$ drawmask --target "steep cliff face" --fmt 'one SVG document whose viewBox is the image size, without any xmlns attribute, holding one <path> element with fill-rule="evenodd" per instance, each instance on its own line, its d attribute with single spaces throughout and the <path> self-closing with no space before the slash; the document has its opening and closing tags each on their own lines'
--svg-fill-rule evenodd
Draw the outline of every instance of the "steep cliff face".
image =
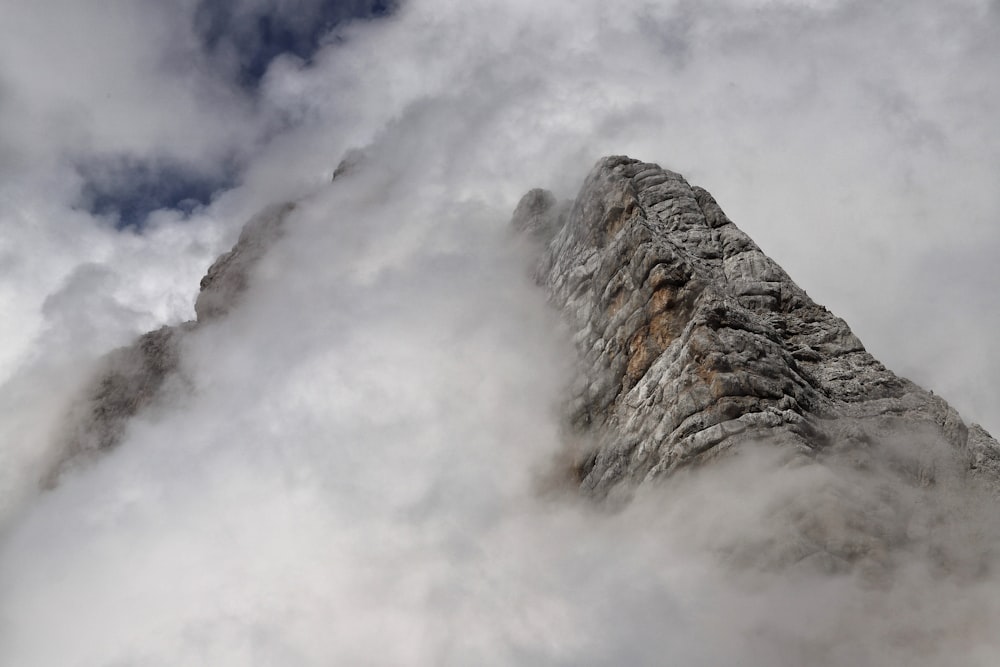
<svg viewBox="0 0 1000 667">
<path fill-rule="evenodd" d="M 947 442 L 957 467 L 993 479 L 1000 478 L 1000 447 L 981 427 L 969 427 L 944 400 L 889 371 L 868 353 L 844 321 L 814 302 L 726 216 L 708 191 L 691 185 L 679 174 L 625 156 L 602 159 L 587 178 L 575 202 L 561 205 L 546 191 L 534 190 L 525 195 L 514 214 L 513 227 L 534 239 L 540 249 L 536 277 L 569 321 L 583 366 L 571 397 L 569 416 L 577 476 L 584 489 L 601 497 L 616 489 L 626 493 L 640 483 L 718 457 L 748 441 L 764 441 L 786 448 L 792 456 L 813 459 L 834 456 L 863 466 L 870 457 L 888 456 L 884 441 L 908 439 L 909 458 Z M 918 483 L 931 483 L 938 472 L 934 464 L 896 464 Z"/>
</svg>

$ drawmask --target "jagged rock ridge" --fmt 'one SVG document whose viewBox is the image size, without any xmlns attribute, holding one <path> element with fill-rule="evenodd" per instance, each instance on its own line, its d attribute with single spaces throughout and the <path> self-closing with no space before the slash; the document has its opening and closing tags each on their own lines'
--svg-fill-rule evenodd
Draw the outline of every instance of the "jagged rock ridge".
<svg viewBox="0 0 1000 667">
<path fill-rule="evenodd" d="M 868 353 L 844 321 L 814 302 L 726 216 L 707 190 L 690 185 L 682 176 L 653 164 L 618 156 L 601 160 L 587 178 L 575 202 L 560 205 L 546 190 L 532 190 L 519 203 L 511 224 L 539 245 L 536 277 L 571 324 L 583 366 L 570 401 L 571 440 L 593 443 L 576 451 L 576 472 L 583 488 L 599 497 L 719 456 L 744 441 L 766 439 L 807 457 L 841 451 L 860 458 L 887 433 L 921 434 L 919 440 L 942 439 L 953 447 L 966 469 L 1000 480 L 1000 447 L 980 426 L 968 426 L 944 400 L 889 371 Z M 933 476 L 933 470 L 919 470 L 914 475 Z"/>
<path fill-rule="evenodd" d="M 154 402 L 168 378 L 177 372 L 180 361 L 180 348 L 183 337 L 206 323 L 223 316 L 239 303 L 241 296 L 248 288 L 253 268 L 283 232 L 287 219 L 296 204 L 289 202 L 267 207 L 245 224 L 235 245 L 212 264 L 203 278 L 195 305 L 196 319 L 174 326 L 165 326 L 143 335 L 131 345 L 112 351 L 101 362 L 94 378 L 79 401 L 73 406 L 63 425 L 61 441 L 56 444 L 56 463 L 42 481 L 43 486 L 51 488 L 66 469 L 115 446 L 119 443 L 131 418 Z"/>
<path fill-rule="evenodd" d="M 200 282 L 200 290 L 195 303 L 196 319 L 176 326 L 166 326 L 143 335 L 134 344 L 112 351 L 101 361 L 93 379 L 65 419 L 61 432 L 61 440 L 55 446 L 56 462 L 42 480 L 42 486 L 52 487 L 64 471 L 84 460 L 114 447 L 119 443 L 131 418 L 154 402 L 167 379 L 176 373 L 180 360 L 180 348 L 183 337 L 200 326 L 224 316 L 239 304 L 242 294 L 249 288 L 254 268 L 272 246 L 284 233 L 289 215 L 296 207 L 295 202 L 284 202 L 266 207 L 245 224 L 233 248 L 216 259 Z M 364 152 L 356 149 L 348 151 L 333 173 L 332 180 L 337 181 L 363 163 Z"/>
</svg>

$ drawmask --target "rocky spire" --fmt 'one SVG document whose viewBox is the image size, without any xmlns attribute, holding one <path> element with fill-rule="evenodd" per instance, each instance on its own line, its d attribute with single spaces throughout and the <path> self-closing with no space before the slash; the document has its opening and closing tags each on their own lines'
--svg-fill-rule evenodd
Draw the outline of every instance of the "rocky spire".
<svg viewBox="0 0 1000 667">
<path fill-rule="evenodd" d="M 536 276 L 570 324 L 582 364 L 567 401 L 572 471 L 583 490 L 598 498 L 612 493 L 627 497 L 640 483 L 738 451 L 747 441 L 765 441 L 806 462 L 833 458 L 860 466 L 873 457 L 883 463 L 894 455 L 885 440 L 906 437 L 910 453 L 889 464 L 913 484 L 932 484 L 939 469 L 920 453 L 946 442 L 950 468 L 994 482 L 1000 479 L 1000 445 L 979 426 L 968 426 L 944 400 L 893 374 L 867 352 L 845 322 L 814 302 L 725 215 L 710 194 L 662 167 L 623 157 L 601 159 L 586 180 L 575 203 L 559 203 L 550 192 L 532 189 L 514 211 L 513 225 L 537 247 Z M 212 264 L 202 282 L 194 321 L 150 332 L 104 358 L 93 382 L 64 421 L 57 465 L 43 483 L 53 485 L 66 467 L 117 445 L 133 415 L 153 404 L 170 377 L 178 377 L 184 335 L 233 309 L 252 282 L 252 269 L 284 231 L 293 203 L 270 207 L 248 222 L 235 246 Z M 840 559 L 851 549 L 818 548 Z"/>
<path fill-rule="evenodd" d="M 893 374 L 870 355 L 844 321 L 813 301 L 726 216 L 709 192 L 656 165 L 616 155 L 601 160 L 590 173 L 574 203 L 558 204 L 552 194 L 536 189 L 526 194 L 514 213 L 513 226 L 535 239 L 540 251 L 535 275 L 571 325 L 583 367 L 568 405 L 577 477 L 584 489 L 601 497 L 614 490 L 626 492 L 640 483 L 724 455 L 744 442 L 765 440 L 806 459 L 841 453 L 863 462 L 888 434 L 912 436 L 913 448 L 935 440 L 947 442 L 965 470 L 1000 480 L 1000 445 L 979 426 L 969 427 L 944 400 Z M 933 469 L 912 471 L 915 476 L 934 477 Z"/>
</svg>

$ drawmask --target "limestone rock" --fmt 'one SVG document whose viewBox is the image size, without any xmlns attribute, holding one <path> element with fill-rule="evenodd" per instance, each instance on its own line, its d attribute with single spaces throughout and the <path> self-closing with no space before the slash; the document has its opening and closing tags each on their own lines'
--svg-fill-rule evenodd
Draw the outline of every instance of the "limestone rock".
<svg viewBox="0 0 1000 667">
<path fill-rule="evenodd" d="M 967 470 L 998 473 L 1000 445 L 980 427 L 968 427 L 944 400 L 893 374 L 867 352 L 845 322 L 815 302 L 726 215 L 708 191 L 657 165 L 619 156 L 602 159 L 592 170 L 568 213 L 560 212 L 551 193 L 532 189 L 514 212 L 513 227 L 533 237 L 540 246 L 536 277 L 571 324 L 583 368 L 570 397 L 569 421 L 574 431 L 572 441 L 594 443 L 575 452 L 576 473 L 583 488 L 599 497 L 722 455 L 742 442 L 765 439 L 807 458 L 839 451 L 844 459 L 859 456 L 886 434 L 919 433 L 921 442 L 936 439 L 949 443 Z"/>
</svg>

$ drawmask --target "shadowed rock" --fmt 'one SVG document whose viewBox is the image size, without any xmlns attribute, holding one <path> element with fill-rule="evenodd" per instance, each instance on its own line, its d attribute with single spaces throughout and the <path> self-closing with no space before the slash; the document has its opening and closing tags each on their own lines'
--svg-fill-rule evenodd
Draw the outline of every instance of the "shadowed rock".
<svg viewBox="0 0 1000 667">
<path fill-rule="evenodd" d="M 269 248 L 281 235 L 287 216 L 295 207 L 295 203 L 285 203 L 269 207 L 246 223 L 237 242 L 230 251 L 220 256 L 210 267 L 200 283 L 200 292 L 195 304 L 196 319 L 200 323 L 222 316 L 238 303 L 240 296 L 248 287 L 252 267 L 257 264 Z"/>
<path fill-rule="evenodd" d="M 774 523 L 761 544 L 746 542 L 733 546 L 733 558 L 760 565 L 809 563 L 829 570 L 861 562 L 887 563 L 894 549 L 911 548 L 912 525 L 938 527 L 950 521 L 945 510 L 913 518 L 914 505 L 937 506 L 920 494 L 941 484 L 1000 480 L 1000 445 L 979 426 L 968 426 L 944 400 L 891 373 L 867 352 L 845 322 L 814 302 L 725 215 L 710 194 L 673 172 L 622 156 L 600 160 L 572 204 L 561 204 L 545 190 L 531 190 L 516 207 L 512 226 L 537 247 L 535 275 L 571 325 L 581 364 L 578 376 L 567 398 L 571 469 L 581 488 L 594 497 L 628 498 L 639 485 L 740 452 L 747 443 L 768 442 L 791 466 L 819 464 L 816 489 L 789 497 L 765 515 Z M 247 224 L 234 247 L 209 267 L 196 303 L 197 321 L 154 331 L 106 357 L 95 380 L 66 421 L 60 461 L 48 482 L 77 461 L 116 446 L 133 416 L 151 405 L 178 368 L 186 333 L 228 313 L 252 285 L 253 268 L 280 236 L 294 204 L 283 204 L 265 210 Z M 936 553 L 947 553 L 946 539 L 928 547 Z M 848 468 L 864 475 L 839 474 Z"/>
<path fill-rule="evenodd" d="M 173 326 L 166 326 L 141 336 L 133 344 L 114 350 L 101 360 L 94 379 L 66 418 L 61 442 L 56 445 L 57 463 L 41 482 L 44 487 L 56 485 L 60 475 L 68 469 L 117 445 L 124 435 L 129 420 L 141 411 L 154 403 L 167 379 L 179 369 L 182 338 L 189 332 L 225 314 L 238 305 L 242 295 L 251 284 L 253 268 L 281 235 L 288 216 L 295 206 L 292 202 L 269 207 L 246 223 L 236 244 L 213 263 L 200 283 L 200 291 L 195 304 L 196 320 Z"/>
</svg>

